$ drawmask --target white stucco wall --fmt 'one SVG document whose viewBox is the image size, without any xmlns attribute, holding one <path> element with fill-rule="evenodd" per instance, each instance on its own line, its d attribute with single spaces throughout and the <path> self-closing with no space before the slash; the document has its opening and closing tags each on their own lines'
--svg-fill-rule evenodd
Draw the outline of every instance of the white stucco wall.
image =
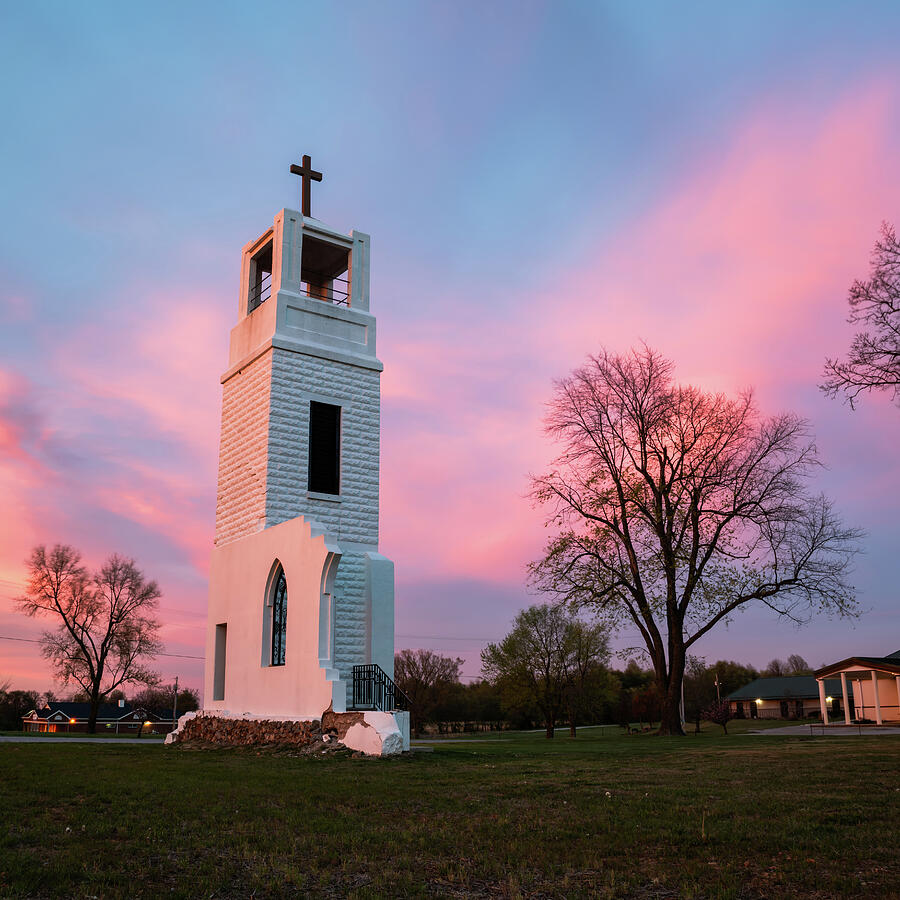
<svg viewBox="0 0 900 900">
<path fill-rule="evenodd" d="M 332 686 L 319 662 L 319 618 L 322 573 L 328 550 L 323 536 L 312 537 L 310 525 L 304 518 L 297 518 L 214 549 L 211 562 L 205 674 L 204 710 L 259 717 L 318 719 L 333 700 Z M 264 636 L 266 588 L 276 559 L 283 565 L 288 589 L 286 654 L 284 666 L 262 665 L 268 649 Z M 227 624 L 224 699 L 213 700 L 214 658 L 215 630 L 217 624 Z"/>
</svg>

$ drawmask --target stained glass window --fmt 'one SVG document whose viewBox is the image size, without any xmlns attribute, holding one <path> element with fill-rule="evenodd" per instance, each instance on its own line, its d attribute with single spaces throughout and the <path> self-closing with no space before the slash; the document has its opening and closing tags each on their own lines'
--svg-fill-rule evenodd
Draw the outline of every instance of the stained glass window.
<svg viewBox="0 0 900 900">
<path fill-rule="evenodd" d="M 272 643 L 271 662 L 272 666 L 285 664 L 286 626 L 286 614 L 287 596 L 286 581 L 283 569 L 280 569 L 275 584 L 272 599 Z"/>
</svg>

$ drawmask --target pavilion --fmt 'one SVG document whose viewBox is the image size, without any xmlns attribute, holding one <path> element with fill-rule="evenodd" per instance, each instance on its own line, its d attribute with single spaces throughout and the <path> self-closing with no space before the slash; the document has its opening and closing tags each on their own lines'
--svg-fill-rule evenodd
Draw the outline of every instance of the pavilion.
<svg viewBox="0 0 900 900">
<path fill-rule="evenodd" d="M 849 699 L 852 695 L 855 722 L 873 721 L 878 727 L 886 721 L 900 721 L 900 649 L 884 657 L 870 657 L 854 656 L 818 669 L 814 674 L 818 684 L 820 709 L 823 723 L 829 725 L 826 680 L 839 676 L 843 701 L 844 724 L 851 724 Z"/>
</svg>

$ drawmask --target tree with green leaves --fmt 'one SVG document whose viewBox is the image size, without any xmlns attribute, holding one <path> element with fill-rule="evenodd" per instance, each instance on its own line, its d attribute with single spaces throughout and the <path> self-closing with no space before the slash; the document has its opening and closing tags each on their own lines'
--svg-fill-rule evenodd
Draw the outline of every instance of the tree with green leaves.
<svg viewBox="0 0 900 900">
<path fill-rule="evenodd" d="M 645 345 L 622 356 L 603 352 L 557 384 L 546 421 L 547 431 L 562 447 L 549 472 L 533 479 L 532 499 L 546 509 L 551 535 L 542 558 L 531 564 L 532 585 L 576 608 L 589 608 L 610 630 L 628 625 L 639 632 L 652 662 L 662 706 L 660 734 L 683 734 L 680 715 L 681 689 L 688 650 L 708 632 L 749 604 L 761 604 L 797 623 L 816 611 L 855 615 L 855 596 L 846 578 L 861 532 L 843 525 L 827 498 L 809 492 L 810 477 L 819 463 L 807 422 L 792 414 L 763 417 L 749 391 L 734 399 L 675 382 L 673 364 Z"/>
<path fill-rule="evenodd" d="M 604 662 L 609 656 L 607 637 L 600 627 L 581 622 L 561 605 L 541 604 L 521 611 L 515 618 L 512 630 L 501 642 L 489 644 L 481 654 L 483 671 L 486 677 L 499 686 L 506 707 L 512 709 L 534 706 L 539 712 L 544 723 L 547 738 L 554 738 L 556 725 L 567 713 L 573 737 L 578 714 L 583 711 L 586 693 L 594 667 Z"/>
<path fill-rule="evenodd" d="M 41 634 L 42 652 L 53 666 L 56 679 L 64 685 L 74 683 L 83 691 L 91 705 L 87 730 L 94 734 L 99 705 L 115 690 L 127 684 L 155 684 L 159 677 L 145 664 L 162 650 L 158 637 L 159 623 L 156 617 L 160 592 L 155 581 L 148 581 L 133 560 L 111 555 L 98 572 L 92 574 L 82 565 L 80 553 L 70 546 L 56 545 L 50 551 L 44 546 L 35 547 L 28 561 L 29 576 L 25 595 L 17 600 L 19 610 L 30 616 L 40 616 L 57 620 L 57 627 Z"/>
<path fill-rule="evenodd" d="M 578 722 L 591 714 L 591 710 L 608 699 L 612 689 L 605 668 L 610 656 L 608 635 L 605 630 L 595 624 L 590 624 L 572 617 L 566 631 L 562 649 L 562 654 L 565 680 L 564 701 L 571 737 L 576 737 Z"/>
<path fill-rule="evenodd" d="M 0 730 L 21 730 L 23 726 L 23 717 L 32 710 L 40 707 L 39 694 L 35 691 L 9 690 L 9 683 L 6 681 L 6 687 L 0 686 Z"/>
</svg>

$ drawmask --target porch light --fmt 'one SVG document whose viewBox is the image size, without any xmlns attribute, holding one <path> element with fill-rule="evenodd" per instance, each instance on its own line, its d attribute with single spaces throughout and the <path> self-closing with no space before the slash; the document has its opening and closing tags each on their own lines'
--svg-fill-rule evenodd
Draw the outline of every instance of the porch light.
<svg viewBox="0 0 900 900">
<path fill-rule="evenodd" d="M 827 696 L 825 700 L 829 703 L 833 702 L 833 698 L 831 696 Z"/>
<path fill-rule="evenodd" d="M 69 723 L 72 724 L 76 724 L 76 719 L 74 718 L 70 718 Z"/>
<path fill-rule="evenodd" d="M 754 701 L 755 703 L 760 704 L 763 702 L 761 698 L 759 698 Z"/>
</svg>

